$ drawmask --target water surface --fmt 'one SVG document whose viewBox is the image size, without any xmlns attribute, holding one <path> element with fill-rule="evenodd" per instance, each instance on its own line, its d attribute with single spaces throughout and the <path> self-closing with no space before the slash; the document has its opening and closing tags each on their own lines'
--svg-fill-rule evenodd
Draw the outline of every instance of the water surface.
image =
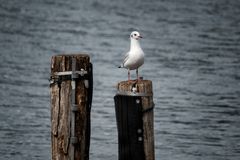
<svg viewBox="0 0 240 160">
<path fill-rule="evenodd" d="M 84 52 L 90 54 L 94 69 L 94 91 L 92 109 L 92 127 L 90 159 L 95 160 L 117 160 L 117 133 L 113 98 L 117 82 L 127 79 L 127 72 L 117 68 L 129 46 L 129 41 L 128 37 L 131 31 L 137 29 L 142 33 L 143 38 L 141 43 L 146 55 L 145 64 L 140 70 L 140 74 L 145 78 L 153 81 L 155 109 L 155 151 L 157 160 L 237 160 L 240 156 L 240 26 L 240 1 L 214 0 L 210 1 L 194 0 L 159 0 L 145 1 L 135 0 L 123 2 L 114 1 L 82 0 L 59 1 L 49 0 L 36 1 L 24 0 L 20 1 L 16 0 L 5 1 L 0 0 L 0 111 L 0 159 L 46 160 L 51 158 L 49 86 L 50 58 L 55 54 Z M 135 76 L 134 71 L 131 78 Z"/>
</svg>

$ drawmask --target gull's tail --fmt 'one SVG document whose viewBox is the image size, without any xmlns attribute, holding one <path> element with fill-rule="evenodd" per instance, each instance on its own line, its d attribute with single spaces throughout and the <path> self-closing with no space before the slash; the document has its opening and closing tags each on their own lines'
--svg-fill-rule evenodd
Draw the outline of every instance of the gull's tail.
<svg viewBox="0 0 240 160">
<path fill-rule="evenodd" d="M 124 68 L 123 64 L 122 63 L 119 67 L 118 65 L 118 68 Z"/>
</svg>

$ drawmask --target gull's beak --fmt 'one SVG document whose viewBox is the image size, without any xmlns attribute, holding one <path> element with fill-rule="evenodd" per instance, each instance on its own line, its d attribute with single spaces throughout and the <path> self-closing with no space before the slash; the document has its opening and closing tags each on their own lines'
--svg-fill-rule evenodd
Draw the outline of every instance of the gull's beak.
<svg viewBox="0 0 240 160">
<path fill-rule="evenodd" d="M 139 38 L 144 38 L 141 36 L 139 36 Z"/>
</svg>

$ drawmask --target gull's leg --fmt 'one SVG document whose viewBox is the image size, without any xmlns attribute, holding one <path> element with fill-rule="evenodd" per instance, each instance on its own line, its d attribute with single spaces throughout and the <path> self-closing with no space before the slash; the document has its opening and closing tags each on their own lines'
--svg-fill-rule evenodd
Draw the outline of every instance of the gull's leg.
<svg viewBox="0 0 240 160">
<path fill-rule="evenodd" d="M 130 69 L 128 69 L 128 81 L 130 81 Z"/>
<path fill-rule="evenodd" d="M 138 71 L 138 67 L 136 70 L 137 80 L 139 80 Z"/>
</svg>

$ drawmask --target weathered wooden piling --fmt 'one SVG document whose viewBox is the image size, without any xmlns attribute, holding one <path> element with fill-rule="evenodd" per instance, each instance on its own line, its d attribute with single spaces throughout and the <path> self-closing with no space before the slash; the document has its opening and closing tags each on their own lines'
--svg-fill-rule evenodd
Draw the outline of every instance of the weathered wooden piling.
<svg viewBox="0 0 240 160">
<path fill-rule="evenodd" d="M 154 123 L 153 109 L 154 105 L 153 101 L 152 82 L 148 80 L 140 80 L 136 81 L 123 81 L 118 83 L 117 87 L 118 91 L 114 98 L 118 132 L 118 142 L 119 160 L 155 160 L 154 145 L 154 127 L 153 123 Z"/>
<path fill-rule="evenodd" d="M 51 98 L 51 133 L 52 155 L 52 160 L 89 160 L 90 133 L 90 115 L 92 95 L 92 65 L 90 62 L 90 56 L 83 54 L 77 54 L 75 55 L 57 55 L 52 57 L 51 64 L 50 90 Z"/>
</svg>

